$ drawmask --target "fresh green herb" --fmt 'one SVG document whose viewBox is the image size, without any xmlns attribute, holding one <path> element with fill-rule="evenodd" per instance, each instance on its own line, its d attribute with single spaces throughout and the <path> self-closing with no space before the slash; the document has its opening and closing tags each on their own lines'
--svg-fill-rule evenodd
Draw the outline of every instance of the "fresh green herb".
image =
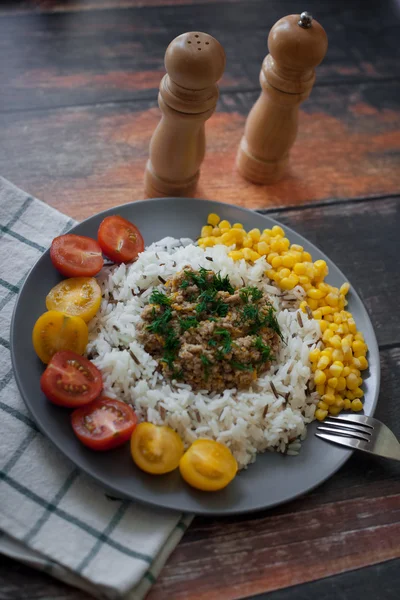
<svg viewBox="0 0 400 600">
<path fill-rule="evenodd" d="M 263 296 L 263 292 L 256 287 L 254 286 L 243 287 L 239 292 L 240 298 L 241 298 L 243 302 L 249 302 L 249 297 L 254 302 L 256 302 L 262 298 Z"/>
<path fill-rule="evenodd" d="M 282 338 L 282 334 L 272 306 L 269 306 L 267 313 L 260 313 L 260 310 L 258 306 L 252 304 L 248 304 L 243 307 L 241 318 L 242 322 L 247 321 L 249 325 L 249 334 L 252 335 L 256 334 L 264 327 L 268 327 L 272 329 Z"/>
<path fill-rule="evenodd" d="M 233 294 L 235 290 L 234 289 L 231 284 L 229 278 L 227 274 L 223 279 L 219 273 L 213 275 L 212 283 L 213 287 L 218 291 L 225 291 L 230 293 L 228 294 Z"/>
<path fill-rule="evenodd" d="M 208 358 L 206 355 L 202 354 L 200 355 L 200 359 L 204 367 L 205 377 L 206 381 L 208 379 L 209 375 L 209 368 L 212 363 Z"/>
<path fill-rule="evenodd" d="M 248 371 L 253 371 L 254 369 L 253 365 L 251 364 L 247 364 L 234 361 L 230 361 L 230 364 L 235 368 L 239 370 Z"/>
<path fill-rule="evenodd" d="M 171 326 L 166 333 L 164 343 L 164 352 L 163 356 L 161 360 L 166 363 L 171 370 L 173 370 L 173 363 L 175 359 L 176 355 L 176 351 L 180 348 L 180 342 L 179 338 Z"/>
<path fill-rule="evenodd" d="M 256 349 L 260 351 L 261 355 L 261 359 L 260 362 L 263 363 L 273 359 L 272 355 L 271 354 L 271 347 L 264 343 L 261 336 L 257 336 L 254 342 L 254 345 Z"/>
<path fill-rule="evenodd" d="M 190 317 L 183 318 L 179 318 L 179 323 L 181 330 L 181 332 L 184 332 L 188 330 L 193 327 L 194 328 L 198 326 L 199 324 L 198 320 L 193 316 L 188 316 Z"/>
<path fill-rule="evenodd" d="M 147 330 L 153 333 L 161 334 L 165 334 L 168 327 L 168 324 L 172 317 L 172 311 L 168 306 L 165 311 L 158 316 L 154 308 L 152 312 L 153 321 L 147 326 Z"/>
<path fill-rule="evenodd" d="M 209 339 L 208 341 L 208 345 L 214 347 L 218 346 L 217 345 L 217 341 L 213 339 Z"/>
<path fill-rule="evenodd" d="M 204 290 L 199 296 L 198 301 L 199 299 L 199 305 L 198 303 L 195 310 L 199 314 L 208 310 L 208 305 L 214 302 L 217 291 L 215 290 Z"/>
<path fill-rule="evenodd" d="M 265 318 L 265 324 L 277 333 L 277 334 L 283 341 L 283 336 L 276 317 L 274 308 L 271 305 L 268 310 L 268 312 Z"/>
<path fill-rule="evenodd" d="M 215 330 L 215 335 L 217 335 L 221 336 L 223 340 L 222 343 L 222 351 L 225 355 L 226 354 L 230 352 L 232 348 L 232 338 L 230 332 L 226 329 L 222 328 L 224 329 Z"/>
<path fill-rule="evenodd" d="M 170 298 L 169 298 L 163 293 L 158 290 L 154 290 L 151 295 L 149 300 L 151 304 L 156 304 L 160 305 L 169 306 L 171 302 Z"/>
</svg>

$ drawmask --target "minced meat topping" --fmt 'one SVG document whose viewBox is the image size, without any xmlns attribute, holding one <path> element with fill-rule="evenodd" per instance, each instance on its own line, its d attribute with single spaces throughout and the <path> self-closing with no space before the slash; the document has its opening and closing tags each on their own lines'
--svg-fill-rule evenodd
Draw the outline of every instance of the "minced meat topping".
<svg viewBox="0 0 400 600">
<path fill-rule="evenodd" d="M 221 392 L 225 389 L 249 387 L 259 375 L 268 369 L 279 346 L 281 334 L 273 308 L 267 295 L 256 287 L 243 287 L 235 290 L 228 278 L 202 268 L 197 271 L 187 268 L 166 283 L 165 292 L 155 290 L 150 297 L 150 302 L 142 312 L 143 324 L 139 335 L 145 348 L 159 363 L 165 375 L 191 385 L 193 389 Z"/>
</svg>

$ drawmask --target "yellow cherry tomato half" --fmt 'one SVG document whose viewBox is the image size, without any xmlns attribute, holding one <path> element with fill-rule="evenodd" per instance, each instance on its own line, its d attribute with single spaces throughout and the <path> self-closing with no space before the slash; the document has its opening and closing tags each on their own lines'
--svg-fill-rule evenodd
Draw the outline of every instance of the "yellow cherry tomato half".
<svg viewBox="0 0 400 600">
<path fill-rule="evenodd" d="M 99 309 L 101 302 L 101 290 L 99 285 L 94 277 L 74 277 L 62 281 L 54 287 L 50 291 L 46 298 L 46 306 L 48 310 L 55 310 L 71 316 L 78 316 L 88 323 L 96 314 Z"/>
<path fill-rule="evenodd" d="M 79 317 L 69 316 L 57 311 L 52 310 L 45 313 L 39 317 L 35 324 L 32 335 L 32 339 L 35 351 L 41 360 L 47 364 L 55 353 L 61 350 L 70 350 L 78 354 L 82 355 L 86 348 L 88 341 L 88 328 L 84 320 Z"/>
<path fill-rule="evenodd" d="M 153 474 L 165 474 L 177 468 L 184 451 L 184 446 L 180 437 L 174 430 L 167 426 L 160 426 L 147 422 L 138 424 L 131 437 L 131 451 L 132 457 L 137 466 L 144 471 Z"/>
<path fill-rule="evenodd" d="M 181 459 L 179 464 L 180 472 L 184 480 L 190 485 L 198 489 L 205 491 L 216 491 L 224 488 L 233 480 L 237 472 L 238 468 L 236 460 L 227 446 L 213 440 L 203 439 L 199 439 L 194 442 L 185 453 Z"/>
</svg>

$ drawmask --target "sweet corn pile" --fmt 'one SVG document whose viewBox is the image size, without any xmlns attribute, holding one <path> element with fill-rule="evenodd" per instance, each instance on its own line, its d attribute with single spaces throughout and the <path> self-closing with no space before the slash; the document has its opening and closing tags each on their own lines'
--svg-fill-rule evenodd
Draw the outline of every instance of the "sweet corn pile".
<svg viewBox="0 0 400 600">
<path fill-rule="evenodd" d="M 324 260 L 312 261 L 312 256 L 299 245 L 290 243 L 282 228 L 277 226 L 262 231 L 255 229 L 246 232 L 241 223 L 232 224 L 213 213 L 208 216 L 207 225 L 203 226 L 198 243 L 204 248 L 220 244 L 234 247 L 228 255 L 235 260 L 255 261 L 264 255 L 271 268 L 265 274 L 283 290 L 290 290 L 299 285 L 306 291 L 306 298 L 300 303 L 300 308 L 318 321 L 321 329 L 323 349 L 314 349 L 309 353 L 317 392 L 321 396 L 315 415 L 318 420 L 323 420 L 328 414 L 337 415 L 343 410 L 361 411 L 363 407 L 361 399 L 363 396 L 361 372 L 369 367 L 366 357 L 368 349 L 362 333 L 358 331 L 351 313 L 345 309 L 347 302 L 346 297 L 350 286 L 345 282 L 340 289 L 324 282 L 328 272 L 328 266 Z"/>
</svg>

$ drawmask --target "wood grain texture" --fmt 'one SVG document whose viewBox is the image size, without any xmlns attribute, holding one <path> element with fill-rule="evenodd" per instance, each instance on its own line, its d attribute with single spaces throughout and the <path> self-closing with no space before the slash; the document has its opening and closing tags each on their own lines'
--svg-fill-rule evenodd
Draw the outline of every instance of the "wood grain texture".
<svg viewBox="0 0 400 600">
<path fill-rule="evenodd" d="M 196 195 L 253 208 L 300 204 L 312 201 L 395 194 L 400 190 L 399 154 L 400 150 L 400 82 L 374 83 L 359 85 L 330 86 L 314 89 L 311 98 L 302 105 L 299 122 L 299 134 L 291 153 L 288 175 L 281 182 L 268 186 L 258 186 L 245 181 L 235 170 L 235 158 L 247 113 L 257 97 L 257 93 L 223 94 L 215 113 L 206 125 L 207 150 Z M 1 174 L 32 194 L 80 220 L 108 207 L 143 198 L 144 194 L 143 175 L 151 136 L 160 119 L 160 112 L 155 101 L 7 114 L 0 115 L 0 133 L 7 143 L 0 145 Z"/>
<path fill-rule="evenodd" d="M 175 6 L 148 6 L 110 10 L 93 10 L 52 13 L 38 12 L 12 16 L 3 16 L 0 20 L 0 37 L 1 41 L 0 68 L 1 82 L 0 111 L 33 108 L 44 108 L 146 98 L 157 88 L 164 70 L 163 61 L 167 45 L 178 34 L 195 29 L 210 33 L 222 43 L 227 53 L 227 67 L 220 86 L 224 90 L 259 89 L 258 79 L 262 60 L 267 53 L 267 35 L 274 22 L 287 13 L 298 12 L 298 3 L 292 0 L 270 0 L 267 11 L 264 0 L 244 1 L 234 3 L 220 2 Z M 317 73 L 317 86 L 334 83 L 400 78 L 399 16 L 394 3 L 377 3 L 372 0 L 350 2 L 342 0 L 324 5 L 317 0 L 309 0 L 308 8 L 327 30 L 329 41 L 328 53 Z M 360 7 L 368 19 L 360 18 Z"/>
</svg>

